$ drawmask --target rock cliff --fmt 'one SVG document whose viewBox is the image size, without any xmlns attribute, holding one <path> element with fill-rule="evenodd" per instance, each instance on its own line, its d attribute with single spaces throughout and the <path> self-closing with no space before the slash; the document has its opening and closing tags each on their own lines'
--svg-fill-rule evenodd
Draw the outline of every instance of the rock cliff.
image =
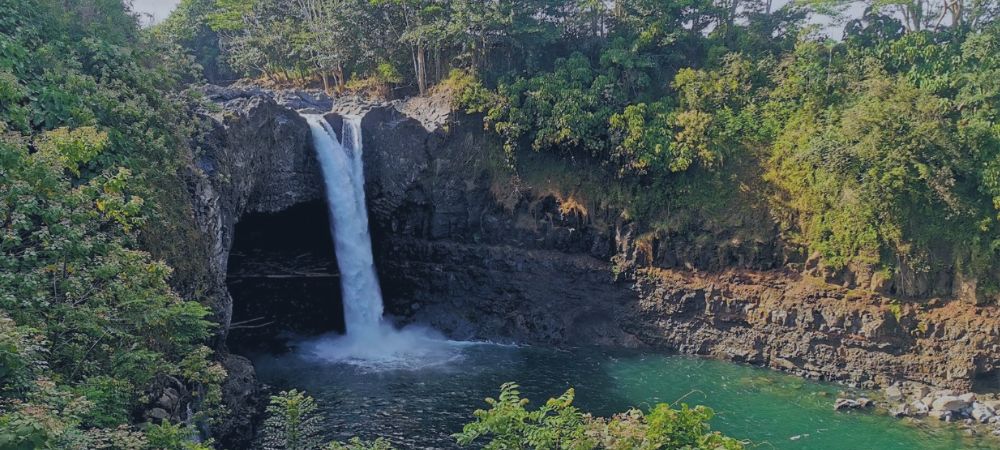
<svg viewBox="0 0 1000 450">
<path fill-rule="evenodd" d="M 452 112 L 446 99 L 434 97 L 382 104 L 329 99 L 309 93 L 207 88 L 206 95 L 218 108 L 200 113 L 205 125 L 191 169 L 190 186 L 197 221 L 208 242 L 216 311 L 225 331 L 231 319 L 232 299 L 224 284 L 235 224 L 250 213 L 280 211 L 322 197 L 323 183 L 311 148 L 308 126 L 293 110 L 325 111 L 334 129 L 339 131 L 343 115 L 361 115 L 367 197 L 377 262 L 388 312 L 402 322 L 425 322 L 455 337 L 570 345 L 611 345 L 658 348 L 761 365 L 808 377 L 874 387 L 906 380 L 959 389 L 1000 387 L 1000 309 L 945 298 L 900 302 L 890 297 L 834 285 L 802 273 L 816 273 L 804 257 L 800 268 L 790 264 L 777 234 L 735 235 L 723 224 L 695 224 L 706 239 L 696 242 L 643 235 L 641 227 L 605 205 L 579 204 L 580 199 L 505 178 L 500 144 L 483 130 L 480 118 Z M 236 417 L 250 417 L 257 395 L 252 369 L 246 360 L 232 355 L 225 362 L 232 376 L 226 387 L 226 400 Z M 226 436 L 248 435 L 252 423 L 245 419 L 224 424 L 221 431 Z"/>
<path fill-rule="evenodd" d="M 446 102 L 430 98 L 389 105 L 338 105 L 328 119 L 336 124 L 338 112 L 361 114 L 369 208 L 388 311 L 406 320 L 429 323 L 455 336 L 572 345 L 599 344 L 654 347 L 762 365 L 812 378 L 840 381 L 866 387 L 885 386 L 901 379 L 960 389 L 996 382 L 1000 322 L 996 307 L 975 306 L 949 297 L 906 303 L 866 291 L 829 284 L 820 278 L 784 268 L 778 236 L 761 238 L 746 245 L 711 248 L 711 254 L 702 258 L 709 271 L 681 267 L 679 256 L 692 250 L 638 239 L 640 230 L 614 210 L 591 208 L 584 215 L 569 199 L 527 186 L 514 193 L 498 190 L 490 160 L 500 153 L 497 142 L 482 131 L 478 118 L 451 113 Z"/>
<path fill-rule="evenodd" d="M 197 113 L 203 128 L 194 139 L 194 154 L 187 176 L 196 225 L 202 235 L 199 241 L 208 248 L 201 249 L 208 259 L 207 291 L 201 294 L 213 299 L 212 307 L 220 327 L 219 350 L 229 376 L 223 386 L 224 398 L 229 414 L 223 423 L 215 428 L 225 448 L 242 448 L 253 435 L 253 421 L 260 407 L 259 390 L 252 366 L 246 358 L 228 353 L 224 344 L 232 317 L 232 298 L 226 287 L 227 264 L 234 237 L 234 225 L 248 213 L 280 211 L 293 205 L 322 197 L 322 183 L 317 162 L 311 149 L 310 131 L 305 121 L 291 109 L 280 105 L 269 95 L 261 91 L 207 87 L 204 92 L 212 107 Z"/>
<path fill-rule="evenodd" d="M 297 204 L 323 198 L 323 185 L 317 161 L 311 147 L 311 137 L 307 122 L 293 110 L 278 104 L 270 94 L 263 91 L 207 87 L 205 93 L 218 109 L 202 111 L 200 115 L 205 130 L 197 137 L 192 171 L 194 175 L 190 188 L 195 206 L 195 219 L 211 245 L 211 269 L 220 289 L 224 291 L 229 253 L 233 242 L 235 224 L 246 214 L 257 212 L 277 212 Z M 215 306 L 220 322 L 227 328 L 231 317 L 231 299 L 225 295 Z"/>
</svg>

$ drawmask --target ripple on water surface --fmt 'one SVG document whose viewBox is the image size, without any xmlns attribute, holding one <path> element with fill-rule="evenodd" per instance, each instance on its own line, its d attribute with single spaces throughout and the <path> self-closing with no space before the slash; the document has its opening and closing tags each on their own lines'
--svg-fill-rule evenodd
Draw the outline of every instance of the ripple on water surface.
<svg viewBox="0 0 1000 450">
<path fill-rule="evenodd" d="M 565 351 L 542 348 L 453 343 L 447 347 L 447 358 L 432 364 L 390 368 L 355 364 L 315 357 L 315 350 L 277 356 L 260 354 L 254 358 L 261 380 L 280 389 L 300 388 L 316 398 L 327 421 L 328 438 L 342 440 L 355 436 L 371 439 L 383 435 L 401 448 L 457 448 L 450 436 L 471 420 L 472 410 L 485 407 L 484 397 L 495 396 L 501 383 L 515 381 L 522 385 L 522 394 L 536 406 L 572 386 L 576 389 L 576 406 L 599 415 L 608 415 L 635 406 L 645 409 L 658 402 L 704 404 L 716 410 L 712 428 L 753 442 L 749 448 L 803 449 L 983 449 L 998 448 L 992 437 L 970 438 L 957 428 L 911 423 L 867 412 L 833 412 L 833 398 L 843 387 L 804 380 L 767 370 L 715 360 L 630 351 L 579 349 Z"/>
</svg>

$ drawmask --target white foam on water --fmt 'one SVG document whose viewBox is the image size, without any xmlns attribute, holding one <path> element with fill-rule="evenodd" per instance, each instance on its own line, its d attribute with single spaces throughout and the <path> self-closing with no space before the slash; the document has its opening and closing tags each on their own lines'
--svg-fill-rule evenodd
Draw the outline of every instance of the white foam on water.
<svg viewBox="0 0 1000 450">
<path fill-rule="evenodd" d="M 461 349 L 471 343 L 447 340 L 444 336 L 432 329 L 418 326 L 411 326 L 396 330 L 391 324 L 383 323 L 375 331 L 375 335 L 356 333 L 349 333 L 344 335 L 330 334 L 298 343 L 298 352 L 300 356 L 314 361 L 349 364 L 370 371 L 393 370 L 414 370 L 438 366 L 458 361 L 464 358 Z"/>
</svg>

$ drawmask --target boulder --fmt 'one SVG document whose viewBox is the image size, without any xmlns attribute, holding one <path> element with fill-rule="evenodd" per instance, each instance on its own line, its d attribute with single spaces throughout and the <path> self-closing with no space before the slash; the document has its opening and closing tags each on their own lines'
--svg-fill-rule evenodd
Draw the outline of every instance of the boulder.
<svg viewBox="0 0 1000 450">
<path fill-rule="evenodd" d="M 166 388 L 158 400 L 157 404 L 162 408 L 169 411 L 176 411 L 177 409 L 178 403 L 180 396 L 176 389 L 172 388 Z"/>
<path fill-rule="evenodd" d="M 929 395 L 931 391 L 929 387 L 925 385 L 921 384 L 914 384 L 916 383 L 910 385 L 909 392 L 909 396 L 916 398 L 921 399 Z"/>
<path fill-rule="evenodd" d="M 939 411 L 958 412 L 970 406 L 970 402 L 956 396 L 946 395 L 935 399 L 931 405 L 932 412 Z"/>
<path fill-rule="evenodd" d="M 983 405 L 992 409 L 995 411 L 1000 409 L 1000 400 L 982 400 L 979 402 L 983 404 Z"/>
<path fill-rule="evenodd" d="M 931 411 L 927 404 L 920 400 L 917 400 L 908 405 L 910 414 L 917 416 L 922 416 L 927 414 Z"/>
<path fill-rule="evenodd" d="M 905 417 L 910 415 L 910 406 L 905 404 L 897 404 L 889 409 L 889 414 L 894 417 L 898 418 Z"/>
<path fill-rule="evenodd" d="M 902 391 L 900 383 L 896 383 L 885 389 L 885 396 L 888 401 L 893 402 L 900 402 L 904 399 L 904 395 Z"/>
<path fill-rule="evenodd" d="M 153 422 L 161 422 L 170 418 L 170 414 L 165 410 L 161 408 L 154 408 L 146 412 L 146 418 Z"/>
<path fill-rule="evenodd" d="M 223 402 L 230 414 L 226 415 L 223 420 L 216 424 L 213 431 L 220 441 L 220 448 L 249 448 L 255 433 L 255 422 L 261 417 L 266 403 L 254 369 L 250 361 L 242 356 L 234 355 L 228 355 L 221 363 L 228 374 L 222 386 Z"/>
<path fill-rule="evenodd" d="M 936 398 L 950 396 L 956 396 L 959 394 L 955 390 L 949 389 L 939 390 L 934 391 L 929 395 Z"/>
<path fill-rule="evenodd" d="M 874 406 L 874 401 L 865 397 L 859 397 L 858 399 L 842 398 L 844 397 L 835 399 L 834 410 L 851 409 L 860 409 Z"/>
<path fill-rule="evenodd" d="M 985 423 L 990 419 L 995 416 L 995 411 L 991 408 L 977 402 L 972 405 L 970 416 L 976 421 L 980 423 Z"/>
<path fill-rule="evenodd" d="M 333 107 L 333 102 L 332 98 L 321 90 L 307 90 L 287 90 L 277 91 L 272 93 L 276 102 L 281 105 L 291 109 L 312 113 L 324 113 L 330 111 Z"/>
</svg>

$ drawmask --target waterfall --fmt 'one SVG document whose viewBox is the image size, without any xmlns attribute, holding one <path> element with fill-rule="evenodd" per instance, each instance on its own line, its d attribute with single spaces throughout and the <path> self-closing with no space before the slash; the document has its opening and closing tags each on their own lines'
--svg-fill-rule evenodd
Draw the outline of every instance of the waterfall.
<svg viewBox="0 0 1000 450">
<path fill-rule="evenodd" d="M 346 335 L 328 335 L 297 343 L 300 351 L 304 356 L 334 363 L 347 363 L 367 369 L 416 369 L 452 361 L 462 356 L 457 349 L 467 343 L 446 340 L 441 334 L 432 329 L 419 326 L 411 326 L 398 330 L 383 319 L 383 302 L 374 263 L 365 200 L 362 152 L 362 133 L 359 117 L 345 117 L 340 142 L 331 126 L 322 115 L 303 114 L 310 127 L 316 154 L 322 170 L 331 221 L 331 228 L 340 275 L 346 330 Z"/>
<path fill-rule="evenodd" d="M 304 115 L 311 129 L 314 144 L 324 179 L 336 256 L 340 272 L 345 321 L 348 334 L 360 333 L 371 334 L 378 328 L 383 312 L 383 303 L 374 264 L 365 200 L 360 117 L 344 117 L 342 134 L 344 143 L 338 142 L 336 133 L 322 115 Z"/>
</svg>

